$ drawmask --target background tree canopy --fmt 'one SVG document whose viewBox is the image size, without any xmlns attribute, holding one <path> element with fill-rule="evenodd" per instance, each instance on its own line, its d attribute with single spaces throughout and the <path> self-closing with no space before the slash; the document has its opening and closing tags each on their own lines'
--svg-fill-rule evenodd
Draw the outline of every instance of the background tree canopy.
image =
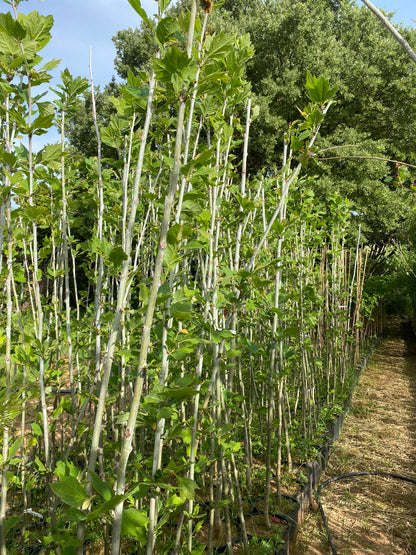
<svg viewBox="0 0 416 555">
<path fill-rule="evenodd" d="M 254 121 L 250 154 L 250 165 L 253 170 L 269 168 L 279 163 L 279 154 L 288 123 L 300 117 L 295 107 L 304 105 L 305 95 L 302 85 L 307 70 L 324 76 L 337 86 L 336 105 L 330 112 L 318 144 L 323 148 L 346 145 L 355 146 L 324 152 L 321 156 L 373 156 L 415 163 L 416 78 L 413 64 L 399 46 L 368 10 L 348 0 L 335 3 L 322 0 L 316 2 L 284 0 L 280 2 L 251 2 L 248 6 L 230 10 L 222 17 L 218 14 L 219 25 L 229 26 L 229 20 L 250 34 L 256 53 L 248 65 L 247 75 L 252 87 L 254 100 L 260 107 L 259 117 Z M 383 180 L 388 176 L 395 178 L 397 174 L 396 166 L 378 161 L 352 158 L 311 165 L 310 172 L 319 174 L 318 191 L 324 199 L 334 188 L 352 201 L 368 241 L 388 243 L 398 231 L 400 223 L 413 202 L 412 197 Z M 416 43 L 415 30 L 400 30 L 410 43 Z"/>
<path fill-rule="evenodd" d="M 224 542 L 216 533 L 222 528 L 229 553 L 233 551 L 232 523 L 247 552 L 259 553 L 246 525 L 246 508 L 262 491 L 261 517 L 266 530 L 271 528 L 270 515 L 289 511 L 282 494 L 298 487 L 302 464 L 315 456 L 326 429 L 351 396 L 363 347 L 385 329 L 384 299 L 394 300 L 393 288 L 402 301 L 395 311 L 409 315 L 409 298 L 416 309 L 414 174 L 414 70 L 397 45 L 369 13 L 351 2 L 261 1 L 214 6 L 207 0 L 198 16 L 196 0 L 168 11 L 169 0 L 158 0 L 158 20 L 150 23 L 138 0 L 128 2 L 148 26 L 116 35 L 116 68 L 123 82 L 111 81 L 102 92 L 88 93 L 88 81 L 63 70 L 54 101 L 43 101 L 36 88 L 49 81 L 57 61 L 44 62 L 39 53 L 52 37 L 53 17 L 18 13 L 18 0 L 5 1 L 15 11 L 0 14 L 0 198 L 0 330 L 0 438 L 1 442 L 0 555 L 24 550 L 29 541 L 57 552 L 84 555 L 87 540 L 94 540 L 93 552 L 118 554 L 144 548 L 147 553 L 211 553 Z M 34 152 L 34 139 L 56 125 L 61 141 Z M 30 525 L 32 516 L 41 517 L 42 528 Z M 413 31 L 401 30 L 412 43 Z"/>
<path fill-rule="evenodd" d="M 211 15 L 209 33 L 230 29 L 238 34 L 249 33 L 255 52 L 246 69 L 246 76 L 251 86 L 253 103 L 260 111 L 252 123 L 248 159 L 248 170 L 253 176 L 258 172 L 272 172 L 281 165 L 282 144 L 289 125 L 300 117 L 297 106 L 303 106 L 307 99 L 303 84 L 307 71 L 324 76 L 337 87 L 336 105 L 329 113 L 317 144 L 322 150 L 308 166 L 309 175 L 320 177 L 315 182 L 315 192 L 323 201 L 335 191 L 350 200 L 356 223 L 360 224 L 362 237 L 370 244 L 387 246 L 400 237 L 406 221 L 413 217 L 414 198 L 408 187 L 414 180 L 414 170 L 375 158 L 401 161 L 416 165 L 416 76 L 412 62 L 393 38 L 368 9 L 350 0 L 286 0 L 272 1 L 250 0 L 246 2 L 226 2 Z M 115 70 L 122 80 L 126 79 L 129 70 L 136 73 L 146 67 L 155 50 L 148 27 L 143 24 L 140 28 L 121 30 L 113 38 L 116 48 Z M 95 155 L 96 143 L 87 93 L 83 109 L 73 117 L 68 130 L 71 144 L 88 155 Z M 108 97 L 119 94 L 118 86 L 111 82 L 98 97 L 98 111 L 103 125 L 107 124 L 114 109 Z M 416 44 L 416 30 L 399 26 L 399 30 L 410 44 Z M 185 0 L 170 10 L 175 16 L 189 4 Z M 105 145 L 105 156 L 118 157 L 115 149 Z"/>
</svg>

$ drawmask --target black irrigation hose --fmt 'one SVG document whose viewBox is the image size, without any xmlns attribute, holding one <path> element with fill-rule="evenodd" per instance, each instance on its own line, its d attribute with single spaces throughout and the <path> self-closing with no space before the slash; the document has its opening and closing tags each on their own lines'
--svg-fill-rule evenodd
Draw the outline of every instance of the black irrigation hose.
<svg viewBox="0 0 416 555">
<path fill-rule="evenodd" d="M 397 479 L 411 483 L 416 484 L 416 479 L 392 473 L 385 472 L 381 471 L 367 471 L 363 472 L 357 472 L 340 475 L 336 477 L 327 480 L 319 487 L 317 492 L 318 504 L 319 508 L 326 531 L 333 555 L 338 555 L 332 536 L 330 532 L 327 519 L 325 515 L 320 496 L 322 490 L 328 485 L 333 482 L 353 477 L 366 476 L 382 476 Z"/>
</svg>

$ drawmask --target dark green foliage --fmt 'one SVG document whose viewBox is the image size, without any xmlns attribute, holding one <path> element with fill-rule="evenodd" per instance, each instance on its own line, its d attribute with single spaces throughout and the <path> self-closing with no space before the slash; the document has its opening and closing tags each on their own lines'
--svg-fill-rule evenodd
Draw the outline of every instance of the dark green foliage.
<svg viewBox="0 0 416 555">
<path fill-rule="evenodd" d="M 84 553 L 84 539 L 95 538 L 98 548 L 116 554 L 134 545 L 147 551 L 201 553 L 206 548 L 197 533 L 207 517 L 207 498 L 215 511 L 215 520 L 233 522 L 245 510 L 240 500 L 261 488 L 270 498 L 272 469 L 286 467 L 282 457 L 302 459 L 313 453 L 314 445 L 347 393 L 365 334 L 360 302 L 365 262 L 362 249 L 345 249 L 352 211 L 363 221 L 361 236 L 375 235 L 376 221 L 381 230 L 376 249 L 380 259 L 389 255 L 385 243 L 402 232 L 405 211 L 390 201 L 390 228 L 375 207 L 385 191 L 407 193 L 408 171 L 399 167 L 387 182 L 388 165 L 372 160 L 342 159 L 343 171 L 334 172 L 331 160 L 316 162 L 336 144 L 360 143 L 360 154 L 384 155 L 388 141 L 333 119 L 332 130 L 317 147 L 315 141 L 338 88 L 319 69 L 332 71 L 340 61 L 327 47 L 338 44 L 335 31 L 324 36 L 324 22 L 337 26 L 337 6 L 332 3 L 283 2 L 231 6 L 231 13 L 216 11 L 206 35 L 198 17 L 190 49 L 191 13 L 165 12 L 167 1 L 159 1 L 160 18 L 157 24 L 147 19 L 138 0 L 128 2 L 146 20 L 145 28 L 120 36 L 139 40 L 123 62 L 127 83 L 119 87 L 114 81 L 96 96 L 104 159 L 99 158 L 86 81 L 63 72 L 56 105 L 35 102 L 33 119 L 27 91 L 2 79 L 4 147 L 0 159 L 4 171 L 0 190 L 6 201 L 0 211 L 0 273 L 4 281 L 0 368 L 8 378 L 0 384 L 13 402 L 15 386 L 40 393 L 39 412 L 32 404 L 19 436 L 18 426 L 3 430 L 3 484 L 19 494 L 8 498 L 10 506 L 37 482 L 47 487 L 42 504 L 46 527 L 40 534 L 27 526 L 27 535 L 64 554 Z M 62 126 L 62 144 L 51 145 L 32 158 L 29 138 L 51 125 L 53 119 Z M 244 170 L 250 119 L 263 134 L 265 158 L 254 159 L 260 144 L 255 142 L 247 175 Z M 5 496 L 0 517 L 0 551 L 6 544 L 6 535 L 20 520 L 5 521 Z M 367 289 L 362 311 L 369 318 L 383 291 Z M 23 79 L 28 69 L 13 38 L 7 45 Z M 9 145 L 10 119 L 30 148 Z M 5 35 L 20 40 L 23 29 L 4 16 Z M 249 62 L 254 52 L 246 29 L 250 29 L 264 59 Z M 67 152 L 64 143 L 64 114 L 71 118 L 66 127 L 73 147 Z M 247 68 L 258 105 L 251 107 Z M 247 459 L 254 454 L 250 438 L 263 465 Z M 279 125 L 262 128 L 268 116 Z M 33 23 L 51 23 L 32 14 Z M 284 169 L 279 156 L 284 141 Z M 155 46 L 147 48 L 147 36 L 151 36 Z M 20 517 L 20 507 L 14 506 L 14 517 Z M 161 51 L 148 63 L 155 47 Z M 314 50 L 322 46 L 322 61 Z M 14 402 L 5 408 L 14 413 Z M 78 107 L 77 95 L 85 93 Z"/>
<path fill-rule="evenodd" d="M 326 1 L 311 2 L 302 0 L 293 2 L 284 0 L 278 3 L 254 3 L 249 10 L 232 16 L 251 36 L 256 54 L 248 64 L 247 74 L 260 107 L 260 116 L 253 122 L 250 152 L 251 169 L 279 165 L 279 154 L 287 124 L 298 117 L 295 106 L 304 104 L 304 93 L 302 85 L 306 71 L 324 75 L 337 86 L 336 108 L 328 114 L 318 145 L 327 148 L 344 145 L 356 145 L 347 149 L 328 151 L 321 156 L 364 155 L 406 161 L 414 164 L 416 148 L 416 76 L 412 63 L 391 36 L 365 7 L 359 7 L 346 0 L 335 5 Z M 325 164 L 312 165 L 310 171 L 321 176 L 318 187 L 323 199 L 335 189 L 351 200 L 363 226 L 364 238 L 369 242 L 389 243 L 397 235 L 400 224 L 407 215 L 409 206 L 413 204 L 413 197 L 384 182 L 387 176 L 395 177 L 397 166 L 380 161 L 356 159 L 344 160 L 337 159 Z M 416 32 L 401 30 L 411 44 L 416 41 Z"/>
<path fill-rule="evenodd" d="M 299 118 L 298 106 L 306 104 L 306 92 L 303 86 L 307 72 L 327 77 L 337 88 L 336 109 L 329 112 L 317 146 L 323 149 L 351 145 L 347 148 L 324 151 L 316 157 L 335 158 L 324 162 L 308 164 L 310 174 L 321 176 L 316 189 L 323 199 L 335 189 L 351 200 L 357 223 L 361 223 L 364 240 L 386 244 L 395 238 L 414 197 L 396 189 L 396 164 L 380 161 L 338 157 L 347 156 L 373 156 L 416 163 L 416 76 L 412 63 L 393 38 L 365 7 L 355 5 L 349 0 L 294 0 L 267 1 L 251 0 L 247 2 L 225 2 L 221 9 L 214 10 L 210 20 L 211 29 L 235 30 L 238 34 L 249 33 L 256 55 L 247 63 L 246 74 L 251 84 L 253 102 L 260 110 L 251 127 L 248 163 L 249 172 L 272 171 L 280 166 L 283 140 L 289 124 Z M 126 79 L 129 68 L 135 73 L 148 66 L 157 45 L 149 39 L 152 32 L 146 22 L 139 28 L 119 31 L 113 39 L 117 52 L 115 67 L 121 77 Z M 89 156 L 97 154 L 88 97 L 82 112 L 67 128 L 72 145 Z M 118 94 L 118 86 L 112 82 L 97 98 L 97 108 L 103 125 L 114 111 L 108 96 Z M 416 42 L 416 31 L 408 29 L 399 29 L 411 44 Z M 169 10 L 174 16 L 188 4 L 186 0 Z M 115 156 L 114 149 L 104 146 L 104 156 Z M 407 181 L 413 181 L 411 170 Z"/>
<path fill-rule="evenodd" d="M 140 28 L 120 30 L 116 34 L 112 39 L 116 49 L 116 57 L 114 61 L 114 65 L 118 75 L 123 79 L 126 79 L 129 70 L 135 71 L 135 73 L 149 65 L 151 57 L 156 53 L 156 46 L 152 39 L 151 33 L 147 25 L 142 23 Z"/>
</svg>

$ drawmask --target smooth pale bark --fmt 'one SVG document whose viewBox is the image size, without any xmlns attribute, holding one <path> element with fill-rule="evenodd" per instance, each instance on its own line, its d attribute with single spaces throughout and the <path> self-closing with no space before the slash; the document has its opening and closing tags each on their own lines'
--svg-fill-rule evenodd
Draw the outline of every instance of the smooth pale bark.
<svg viewBox="0 0 416 555">
<path fill-rule="evenodd" d="M 160 286 L 164 255 L 167 245 L 167 234 L 169 229 L 172 209 L 177 190 L 181 165 L 182 139 L 184 130 L 186 99 L 180 94 L 175 144 L 174 164 L 170 177 L 169 189 L 165 199 L 163 214 L 160 229 L 158 252 L 155 260 L 153 277 L 142 334 L 140 349 L 138 371 L 131 403 L 129 418 L 122 443 L 121 454 L 118 466 L 117 479 L 117 493 L 124 493 L 125 487 L 127 462 L 131 451 L 137 415 L 141 401 L 144 380 L 147 364 L 147 358 L 158 290 Z M 112 555 L 120 553 L 121 529 L 123 502 L 115 508 L 115 514 L 113 522 Z M 147 553 L 152 553 L 154 538 L 153 526 L 155 518 L 151 515 L 156 514 L 155 498 L 152 496 L 149 512 L 149 523 L 147 549 Z M 191 19 L 188 33 L 187 52 L 190 57 L 193 38 L 196 10 L 196 1 L 194 0 L 191 12 Z M 157 448 L 162 447 L 158 441 Z"/>
<path fill-rule="evenodd" d="M 153 97 L 155 86 L 155 78 L 154 73 L 150 80 L 145 121 L 142 132 L 135 177 L 131 198 L 131 205 L 125 240 L 125 252 L 128 258 L 122 263 L 116 306 L 104 360 L 102 378 L 95 418 L 88 465 L 88 469 L 95 471 L 96 464 L 99 452 L 99 445 L 108 387 L 118 334 L 120 329 L 120 325 L 125 307 L 129 283 L 131 278 L 130 269 L 132 244 L 134 233 L 136 216 L 138 204 L 138 196 L 141 180 L 144 161 L 144 157 L 150 125 L 153 114 Z M 113 554 L 119 553 L 120 547 L 120 541 L 122 506 L 121 511 L 115 521 L 118 525 L 113 527 Z M 77 550 L 77 555 L 82 555 L 85 532 L 85 526 L 82 522 L 78 524 L 77 537 L 81 542 Z M 136 388 L 136 394 L 140 401 L 142 384 L 142 370 L 140 370 L 137 378 L 138 384 Z M 121 452 L 126 465 L 131 449 L 132 436 L 125 452 Z M 138 407 L 134 415 L 134 422 L 129 420 L 130 430 L 134 430 Z M 119 469 L 124 480 L 125 472 L 125 467 L 120 466 Z M 87 492 L 92 491 L 92 485 L 89 481 L 87 485 Z M 150 336 L 150 329 L 147 340 L 146 355 Z M 163 251 L 166 247 L 165 240 Z M 124 492 L 124 481 L 122 488 Z"/>
<path fill-rule="evenodd" d="M 202 65 L 199 65 L 195 78 L 192 97 L 189 109 L 188 121 L 186 127 L 184 145 L 183 163 L 187 164 L 189 156 L 190 141 L 192 129 L 194 111 L 200 74 Z M 176 224 L 180 222 L 181 209 L 187 183 L 185 176 L 182 177 L 178 201 L 178 206 L 175 220 Z M 208 13 L 205 13 L 204 18 L 201 35 L 201 39 L 198 48 L 198 55 L 201 56 L 202 47 L 207 23 Z M 190 57 L 192 50 L 192 43 L 188 41 L 187 50 L 188 57 Z M 195 9 L 195 13 L 191 13 L 191 22 L 195 21 L 196 13 L 196 7 Z M 194 147 L 194 152 L 198 144 L 199 135 L 198 133 Z"/>
<path fill-rule="evenodd" d="M 265 520 L 267 528 L 271 527 L 269 515 L 271 491 L 272 467 L 271 458 L 273 425 L 275 408 L 275 402 L 274 387 L 277 382 L 279 391 L 278 402 L 279 423 L 278 430 L 278 450 L 277 465 L 278 501 L 280 504 L 280 481 L 281 459 L 281 416 L 282 412 L 281 403 L 281 380 L 276 381 L 275 377 L 278 373 L 282 344 L 281 340 L 278 346 L 274 340 L 271 353 L 269 367 L 268 400 L 267 413 L 267 431 L 266 466 L 265 495 L 264 504 Z M 280 262 L 275 278 L 274 308 L 278 309 L 280 305 L 280 296 L 282 285 L 282 270 Z M 282 189 L 282 197 L 284 202 L 279 213 L 279 220 L 281 224 L 286 216 L 286 203 L 287 197 L 283 197 L 283 191 L 285 188 L 285 180 L 283 180 Z M 276 259 L 279 260 L 282 254 L 284 231 L 280 234 L 277 245 Z M 279 323 L 277 312 L 273 315 L 272 333 L 273 341 L 276 336 Z M 283 168 L 286 168 L 289 144 L 285 139 L 283 150 Z M 284 177 L 290 172 L 290 162 L 289 167 Z"/>
<path fill-rule="evenodd" d="M 383 13 L 377 8 L 368 0 L 361 0 L 380 20 L 390 32 L 396 40 L 402 47 L 411 59 L 416 63 L 416 54 L 409 44 L 395 28 Z"/>
<path fill-rule="evenodd" d="M 90 71 L 91 93 L 91 105 L 92 115 L 97 142 L 98 197 L 98 208 L 97 229 L 96 236 L 101 242 L 103 239 L 104 205 L 103 184 L 101 162 L 101 138 L 97 118 L 95 96 L 93 80 L 92 63 L 92 49 L 90 45 L 90 58 L 89 63 Z M 102 304 L 102 293 L 104 281 L 104 263 L 103 256 L 99 256 L 97 261 L 96 276 L 96 284 L 94 308 L 95 349 L 95 367 L 96 377 L 99 385 L 98 390 L 98 394 L 101 386 L 99 376 L 101 365 L 101 326 Z"/>
<path fill-rule="evenodd" d="M 7 233 L 7 240 L 8 246 L 7 253 L 7 264 L 8 268 L 6 282 L 6 350 L 4 359 L 5 361 L 5 379 L 7 391 L 10 391 L 11 381 L 11 341 L 12 319 L 12 301 L 11 294 L 12 264 L 13 260 L 12 255 L 11 212 L 11 203 L 10 194 L 8 194 L 2 207 L 0 226 L 1 233 L 0 238 L 0 252 L 3 253 L 3 247 L 4 229 Z M 1 474 L 0 520 L 0 555 L 7 555 L 5 528 L 7 504 L 8 473 L 9 469 L 8 464 L 4 464 Z M 8 111 L 9 107 L 9 96 L 7 95 L 5 100 L 6 122 L 5 132 L 6 136 L 6 149 L 10 154 L 12 145 L 10 134 L 10 123 Z M 9 443 L 9 427 L 4 425 L 3 432 L 3 439 L 2 452 L 3 460 L 7 462 Z M 9 180 L 5 175 L 2 183 L 7 187 L 9 184 Z M 0 272 L 1 270 L 1 258 L 0 260 Z"/>
<path fill-rule="evenodd" d="M 292 173 L 289 178 L 284 180 L 282 190 L 280 201 L 267 226 L 260 240 L 257 245 L 251 258 L 244 268 L 248 271 L 252 271 L 257 257 L 267 238 L 276 219 L 281 213 L 284 208 L 289 190 L 290 186 L 295 180 L 299 174 L 302 167 L 303 166 L 299 163 Z M 309 143 L 309 150 L 312 147 L 319 133 L 321 125 L 320 123 L 316 128 Z M 327 113 L 332 103 L 332 99 L 322 111 L 323 116 Z"/>
<path fill-rule="evenodd" d="M 159 375 L 159 384 L 165 387 L 169 374 L 169 361 L 167 344 L 168 336 L 168 331 L 172 324 L 172 320 L 168 316 L 171 298 L 169 298 L 165 306 L 165 319 L 162 334 L 162 360 L 161 369 Z M 194 83 L 192 100 L 190 104 L 187 124 L 185 126 L 185 119 L 183 126 L 185 128 L 184 143 L 183 163 L 187 164 L 189 151 L 193 120 L 194 109 L 200 73 L 201 69 L 201 65 L 199 65 Z M 164 443 L 163 437 L 165 429 L 166 419 L 162 418 L 157 421 L 154 442 L 152 473 L 153 480 L 157 471 L 161 468 L 162 454 Z M 159 488 L 155 488 L 149 503 L 149 518 L 147 552 L 152 553 L 155 539 L 155 531 L 158 515 Z M 192 47 L 197 6 L 194 0 L 191 7 L 190 21 L 187 45 L 187 54 L 190 59 L 192 53 Z M 186 176 L 182 176 L 180 189 L 179 190 L 177 206 L 175 218 L 175 223 L 179 223 L 181 219 L 182 202 L 187 184 Z M 178 266 L 170 272 L 169 279 L 169 290 L 173 294 L 175 287 L 175 278 L 178 270 Z M 182 144 L 178 144 L 178 134 L 175 146 L 175 159 L 180 164 L 180 155 Z M 198 52 L 200 55 L 202 49 L 202 45 L 206 24 L 208 14 L 205 14 L 204 22 Z M 178 542 L 180 539 L 180 535 L 178 531 Z"/>
<path fill-rule="evenodd" d="M 62 253 L 64 269 L 65 325 L 68 353 L 68 369 L 71 393 L 71 405 L 73 413 L 75 412 L 75 392 L 73 368 L 73 349 L 71 333 L 71 310 L 70 291 L 69 268 L 68 239 L 67 195 L 66 188 L 65 159 L 63 155 L 61 161 L 61 176 L 62 198 L 62 233 L 63 243 L 62 247 L 63 251 Z M 61 117 L 61 144 L 63 153 L 65 149 L 65 112 L 63 109 Z"/>
<path fill-rule="evenodd" d="M 3 248 L 4 236 L 6 213 L 6 209 L 7 197 L 2 197 L 4 198 L 0 198 L 0 253 L 0 272 L 1 274 L 3 263 Z"/>
<path fill-rule="evenodd" d="M 157 296 L 161 278 L 164 254 L 167 246 L 167 234 L 169 229 L 170 217 L 179 178 L 181 146 L 184 121 L 185 101 L 180 102 L 174 162 L 174 167 L 172 171 L 169 190 L 165 200 L 164 210 L 159 239 L 159 246 L 154 268 L 154 274 L 142 333 L 142 337 L 139 357 L 138 374 L 136 379 L 129 417 L 122 444 L 117 476 L 117 493 L 125 492 L 126 467 L 131 450 L 137 415 L 141 400 L 143 386 L 147 363 L 147 357 L 150 341 L 150 336 Z M 113 523 L 112 553 L 117 555 L 120 551 L 121 527 L 123 503 L 115 508 L 115 515 Z"/>
<path fill-rule="evenodd" d="M 6 504 L 8 483 L 7 476 L 8 470 L 9 468 L 7 464 L 4 464 L 1 474 L 1 490 L 0 513 L 0 555 L 7 555 L 6 542 L 5 528 L 6 520 L 6 512 L 7 502 Z M 4 425 L 3 432 L 3 437 L 2 454 L 3 460 L 7 460 L 8 455 L 9 435 L 9 427 Z"/>
<path fill-rule="evenodd" d="M 249 136 L 249 132 L 251 120 L 251 98 L 249 98 L 247 103 L 246 114 L 246 126 L 244 134 L 244 140 L 243 155 L 241 176 L 240 193 L 242 198 L 246 198 L 246 187 L 247 165 L 248 142 Z M 234 270 L 237 271 L 239 270 L 240 257 L 240 252 L 243 229 L 243 220 L 241 220 L 238 225 L 236 237 L 235 251 L 234 260 Z M 244 212 L 243 206 L 240 206 L 240 212 Z"/>
<path fill-rule="evenodd" d="M 39 276 L 40 272 L 38 260 L 38 237 L 37 233 L 38 227 L 34 220 L 32 226 L 33 238 L 32 242 L 33 286 L 34 297 L 36 309 L 36 319 L 34 323 L 34 329 L 36 338 L 42 343 L 43 339 L 43 327 L 44 315 L 40 292 L 40 283 Z M 49 438 L 48 421 L 45 386 L 45 368 L 43 355 L 39 355 L 39 384 L 43 430 L 44 445 L 45 453 L 45 467 L 50 468 L 50 453 Z M 28 162 L 29 170 L 28 174 L 29 180 L 29 205 L 34 207 L 33 193 L 34 195 L 34 184 L 33 180 L 34 176 L 33 149 L 33 134 L 29 134 L 28 139 Z M 28 75 L 28 125 L 30 128 L 32 121 L 32 88 L 30 75 Z"/>
<path fill-rule="evenodd" d="M 6 283 L 6 304 L 7 308 L 6 327 L 6 350 L 4 359 L 5 361 L 5 374 L 6 390 L 8 395 L 10 394 L 12 377 L 11 366 L 11 346 L 12 324 L 12 297 L 11 290 L 13 266 L 13 255 L 10 210 L 10 197 L 7 204 L 7 211 L 8 249 L 7 265 L 8 269 Z M 0 511 L 0 551 L 1 555 L 7 555 L 5 528 L 7 509 L 7 495 L 9 467 L 7 463 L 3 465 L 1 476 L 1 488 Z M 3 440 L 2 451 L 3 461 L 7 461 L 9 448 L 9 425 L 3 427 Z"/>
</svg>

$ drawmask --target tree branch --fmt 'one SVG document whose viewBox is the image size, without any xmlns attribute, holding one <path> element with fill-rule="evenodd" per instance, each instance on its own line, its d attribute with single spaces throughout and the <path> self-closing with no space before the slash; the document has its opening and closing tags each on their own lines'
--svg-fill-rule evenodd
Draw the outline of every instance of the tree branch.
<svg viewBox="0 0 416 555">
<path fill-rule="evenodd" d="M 392 159 L 374 156 L 356 155 L 343 155 L 341 156 L 319 157 L 315 158 L 321 161 L 340 159 L 363 159 L 376 160 L 393 163 L 416 169 L 416 165 L 412 165 L 412 164 Z"/>
<path fill-rule="evenodd" d="M 383 15 L 381 11 L 377 8 L 368 0 L 361 0 L 381 21 L 387 28 L 413 61 L 416 63 L 416 54 L 408 43 L 395 28 L 387 18 Z"/>
</svg>

